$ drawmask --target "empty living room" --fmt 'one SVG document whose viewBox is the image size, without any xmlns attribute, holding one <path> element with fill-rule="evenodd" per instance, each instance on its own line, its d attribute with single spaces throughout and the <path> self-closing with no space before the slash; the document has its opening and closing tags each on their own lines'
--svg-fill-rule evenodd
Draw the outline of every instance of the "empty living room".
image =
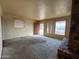
<svg viewBox="0 0 79 59">
<path fill-rule="evenodd" d="M 77 0 L 0 0 L 0 59 L 79 59 L 78 57 L 79 55 L 79 19 L 79 1 Z"/>
</svg>

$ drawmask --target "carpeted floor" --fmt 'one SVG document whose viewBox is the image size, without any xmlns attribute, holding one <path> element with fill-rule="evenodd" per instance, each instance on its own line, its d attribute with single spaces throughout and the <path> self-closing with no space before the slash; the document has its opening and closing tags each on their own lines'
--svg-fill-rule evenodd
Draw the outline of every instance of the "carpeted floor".
<svg viewBox="0 0 79 59">
<path fill-rule="evenodd" d="M 57 59 L 57 50 L 58 48 L 61 43 L 62 42 L 56 39 L 49 38 L 42 36 L 30 36 L 32 37 L 29 36 L 27 37 L 15 38 L 11 40 L 5 40 L 4 43 L 3 51 L 2 55 L 2 59 Z"/>
</svg>

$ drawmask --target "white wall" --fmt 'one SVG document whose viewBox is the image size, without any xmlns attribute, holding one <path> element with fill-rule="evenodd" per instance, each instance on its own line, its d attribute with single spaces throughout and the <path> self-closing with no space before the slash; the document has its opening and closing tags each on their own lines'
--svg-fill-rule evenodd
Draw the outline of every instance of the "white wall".
<svg viewBox="0 0 79 59">
<path fill-rule="evenodd" d="M 24 19 L 12 17 L 2 17 L 3 27 L 3 39 L 9 39 L 19 37 L 28 36 L 32 36 L 33 34 L 33 21 L 29 19 Z M 22 28 L 15 28 L 14 25 L 14 21 L 17 19 L 24 21 L 24 27 Z"/>
<path fill-rule="evenodd" d="M 2 36 L 1 25 L 1 16 L 0 19 L 0 57 L 1 59 L 2 47 Z"/>
<path fill-rule="evenodd" d="M 0 10 L 0 59 L 1 59 L 2 47 L 2 33 L 1 28 L 2 30 L 1 25 L 1 7 Z"/>
</svg>

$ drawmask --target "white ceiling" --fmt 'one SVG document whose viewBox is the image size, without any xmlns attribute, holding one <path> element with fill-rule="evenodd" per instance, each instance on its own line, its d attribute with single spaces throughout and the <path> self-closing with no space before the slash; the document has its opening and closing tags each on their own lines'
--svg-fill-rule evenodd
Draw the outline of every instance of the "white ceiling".
<svg viewBox="0 0 79 59">
<path fill-rule="evenodd" d="M 38 20 L 50 18 L 57 17 L 66 16 L 71 14 L 71 8 L 72 0 L 0 0 L 1 5 L 3 10 L 3 15 L 11 15 L 25 18 L 38 19 Z"/>
</svg>

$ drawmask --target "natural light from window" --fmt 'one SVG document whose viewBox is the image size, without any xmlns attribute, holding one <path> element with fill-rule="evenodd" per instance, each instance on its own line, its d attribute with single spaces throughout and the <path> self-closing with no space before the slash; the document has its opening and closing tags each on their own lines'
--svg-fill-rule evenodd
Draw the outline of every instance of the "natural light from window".
<svg viewBox="0 0 79 59">
<path fill-rule="evenodd" d="M 56 21 L 55 26 L 55 34 L 60 35 L 65 35 L 65 31 L 66 25 L 66 21 Z"/>
<path fill-rule="evenodd" d="M 40 29 L 39 34 L 42 35 L 44 34 L 44 23 L 40 23 Z"/>
</svg>

